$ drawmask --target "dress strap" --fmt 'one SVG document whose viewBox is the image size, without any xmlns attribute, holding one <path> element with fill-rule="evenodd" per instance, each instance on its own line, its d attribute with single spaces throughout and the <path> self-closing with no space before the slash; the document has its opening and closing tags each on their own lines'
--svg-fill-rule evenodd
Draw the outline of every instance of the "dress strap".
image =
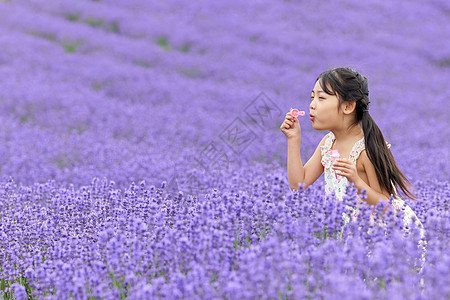
<svg viewBox="0 0 450 300">
<path fill-rule="evenodd" d="M 350 153 L 349 158 L 355 162 L 359 157 L 363 150 L 365 150 L 365 145 L 364 138 L 362 138 L 354 144 Z"/>
<path fill-rule="evenodd" d="M 331 161 L 329 161 L 329 156 L 331 147 L 334 140 L 334 134 L 331 132 L 329 132 L 326 136 L 323 146 L 320 146 L 322 159 L 321 160 L 322 165 L 325 167 L 327 167 L 327 165 L 331 163 Z"/>
<path fill-rule="evenodd" d="M 334 139 L 335 138 L 333 133 L 331 132 L 330 132 L 326 135 L 326 139 L 324 143 L 323 149 L 327 151 L 330 150 L 333 143 Z"/>
<path fill-rule="evenodd" d="M 356 162 L 363 150 L 365 150 L 365 141 L 363 137 L 362 139 L 355 143 L 350 153 L 350 154 L 349 158 Z M 391 145 L 386 141 L 385 140 L 388 149 L 390 149 Z"/>
</svg>

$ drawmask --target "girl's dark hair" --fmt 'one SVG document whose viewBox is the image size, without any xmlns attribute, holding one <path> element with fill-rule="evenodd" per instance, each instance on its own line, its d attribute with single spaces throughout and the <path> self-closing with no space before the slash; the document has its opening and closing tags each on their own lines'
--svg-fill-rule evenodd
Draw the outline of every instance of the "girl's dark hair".
<svg viewBox="0 0 450 300">
<path fill-rule="evenodd" d="M 356 118 L 355 125 L 360 123 L 364 133 L 365 147 L 368 158 L 372 163 L 375 169 L 377 177 L 381 187 L 391 194 L 396 195 L 394 186 L 401 190 L 406 196 L 412 199 L 417 199 L 410 190 L 412 186 L 406 177 L 398 167 L 391 152 L 388 148 L 382 133 L 377 125 L 369 113 L 369 99 L 368 78 L 349 68 L 335 68 L 324 72 L 317 78 L 324 92 L 330 95 L 337 95 L 340 102 L 347 101 L 352 101 L 356 102 Z"/>
</svg>

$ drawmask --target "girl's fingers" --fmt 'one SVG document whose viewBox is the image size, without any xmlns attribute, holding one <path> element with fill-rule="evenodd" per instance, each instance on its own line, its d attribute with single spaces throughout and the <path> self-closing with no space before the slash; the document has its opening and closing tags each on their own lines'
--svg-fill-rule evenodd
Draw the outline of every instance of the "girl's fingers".
<svg viewBox="0 0 450 300">
<path fill-rule="evenodd" d="M 338 163 L 334 163 L 332 166 L 333 168 L 338 169 L 346 168 L 347 166 L 344 164 Z"/>
<path fill-rule="evenodd" d="M 356 165 L 353 162 L 342 159 L 339 159 L 338 161 L 333 164 L 333 166 L 337 167 L 350 168 L 354 165 Z"/>
<path fill-rule="evenodd" d="M 350 170 L 342 168 L 337 168 L 333 170 L 337 173 L 335 174 L 343 175 L 347 176 L 351 174 Z"/>
<path fill-rule="evenodd" d="M 344 165 L 339 165 L 341 166 L 334 165 L 333 168 L 335 171 L 346 172 L 351 170 L 352 169 L 348 166 Z"/>
<path fill-rule="evenodd" d="M 344 173 L 347 171 L 345 169 L 341 168 L 334 168 L 334 171 L 338 173 Z"/>
<path fill-rule="evenodd" d="M 339 170 L 335 170 L 336 174 L 340 175 L 344 175 L 346 173 L 344 172 Z"/>
<path fill-rule="evenodd" d="M 285 118 L 288 119 L 293 120 L 291 119 L 295 119 L 293 116 L 288 113 Z"/>
</svg>

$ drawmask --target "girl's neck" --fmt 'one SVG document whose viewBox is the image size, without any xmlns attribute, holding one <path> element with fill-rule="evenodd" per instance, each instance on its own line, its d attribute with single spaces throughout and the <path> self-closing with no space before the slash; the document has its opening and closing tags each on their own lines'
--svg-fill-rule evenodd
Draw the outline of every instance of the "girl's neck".
<svg viewBox="0 0 450 300">
<path fill-rule="evenodd" d="M 340 130 L 335 130 L 337 129 L 332 130 L 333 133 L 335 137 L 335 140 L 344 141 L 349 140 L 360 139 L 364 137 L 364 133 L 361 127 L 359 126 L 351 126 L 351 127 Z"/>
</svg>

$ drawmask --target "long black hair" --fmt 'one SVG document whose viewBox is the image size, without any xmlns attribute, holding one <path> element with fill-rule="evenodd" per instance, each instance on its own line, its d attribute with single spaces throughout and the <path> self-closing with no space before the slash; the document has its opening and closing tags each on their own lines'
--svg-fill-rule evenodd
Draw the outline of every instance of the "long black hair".
<svg viewBox="0 0 450 300">
<path fill-rule="evenodd" d="M 368 79 L 351 68 L 335 68 L 324 72 L 317 78 L 324 92 L 330 95 L 337 95 L 340 102 L 348 101 L 352 101 L 356 102 L 356 120 L 354 125 L 360 124 L 364 133 L 365 148 L 368 157 L 375 169 L 377 178 L 381 186 L 390 194 L 396 195 L 395 187 L 403 192 L 408 197 L 416 200 L 416 198 L 410 190 L 412 186 L 406 177 L 398 167 L 391 152 L 388 148 L 385 140 L 381 131 L 369 113 L 369 96 Z"/>
</svg>

